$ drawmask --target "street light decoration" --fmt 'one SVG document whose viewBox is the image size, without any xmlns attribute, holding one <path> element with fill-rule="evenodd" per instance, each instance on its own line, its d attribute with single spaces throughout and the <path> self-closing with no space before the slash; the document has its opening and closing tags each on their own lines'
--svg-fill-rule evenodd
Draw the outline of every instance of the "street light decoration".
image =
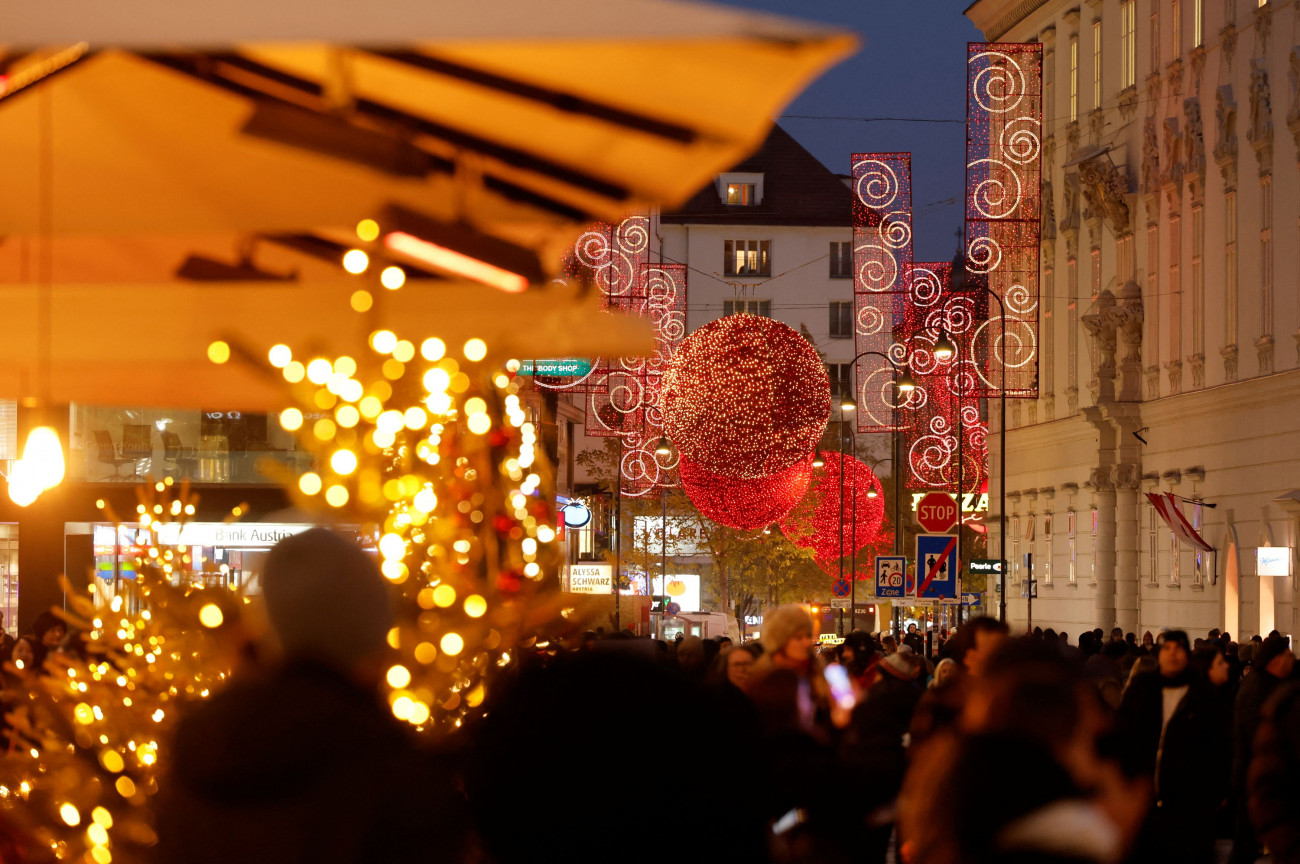
<svg viewBox="0 0 1300 864">
<path fill-rule="evenodd" d="M 784 534 L 798 547 L 811 550 L 818 565 L 826 569 L 840 558 L 842 528 L 844 533 L 844 552 L 845 556 L 866 546 L 879 537 L 884 520 L 884 499 L 880 495 L 881 483 L 870 467 L 853 456 L 823 450 L 824 466 L 813 470 L 811 483 L 804 500 L 786 517 L 778 522 Z M 794 514 L 801 514 L 806 504 L 811 511 L 811 519 L 797 519 Z M 856 506 L 856 524 L 845 524 L 847 519 Z M 844 470 L 842 500 L 841 495 L 841 466 Z M 871 490 L 877 491 L 875 498 L 868 494 Z"/>
<path fill-rule="evenodd" d="M 721 525 L 740 530 L 759 530 L 783 518 L 798 504 L 808 490 L 813 472 L 813 457 L 809 455 L 788 468 L 762 478 L 742 479 L 714 474 L 685 457 L 680 458 L 679 467 L 682 487 L 688 497 L 704 516 Z"/>
<path fill-rule="evenodd" d="M 890 431 L 907 424 L 896 409 L 910 405 L 895 386 L 894 370 L 885 357 L 902 366 L 906 361 L 906 349 L 896 341 L 895 332 L 906 304 L 912 260 L 912 206 L 910 153 L 859 153 L 852 156 L 855 341 L 855 354 L 860 355 L 855 368 L 857 411 L 857 432 Z"/>
<path fill-rule="evenodd" d="M 684 339 L 665 376 L 661 403 L 666 432 L 684 458 L 716 475 L 741 479 L 760 479 L 781 472 L 810 455 L 826 429 L 831 409 L 829 378 L 816 350 L 798 333 L 780 321 L 744 314 L 716 319 Z"/>
<path fill-rule="evenodd" d="M 966 350 L 977 374 L 972 396 L 996 396 L 1005 387 L 1007 397 L 1037 398 L 1038 388 L 1039 249 L 1041 229 L 1041 198 L 1042 44 L 972 43 L 968 47 L 967 114 L 967 174 L 965 200 L 965 280 L 986 287 L 1002 301 L 1001 315 L 992 316 L 983 296 L 976 298 L 982 312 Z"/>
</svg>

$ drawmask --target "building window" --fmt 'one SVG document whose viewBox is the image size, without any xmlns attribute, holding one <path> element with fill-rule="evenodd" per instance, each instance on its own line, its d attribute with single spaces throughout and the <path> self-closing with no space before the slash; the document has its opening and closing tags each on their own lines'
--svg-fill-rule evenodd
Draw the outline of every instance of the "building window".
<svg viewBox="0 0 1300 864">
<path fill-rule="evenodd" d="M 1122 78 L 1121 87 L 1126 88 L 1135 86 L 1136 80 L 1136 0 L 1124 0 L 1121 4 L 1121 26 Z"/>
<path fill-rule="evenodd" d="M 1169 331 L 1168 357 L 1170 362 L 1177 362 L 1181 356 L 1181 219 L 1175 215 L 1169 219 L 1169 254 L 1170 258 L 1169 269 L 1168 323 Z"/>
<path fill-rule="evenodd" d="M 1077 552 L 1076 521 L 1076 512 L 1072 510 L 1067 512 L 1067 524 L 1068 570 L 1067 577 L 1070 584 L 1075 584 L 1077 580 Z"/>
<path fill-rule="evenodd" d="M 724 276 L 770 276 L 770 240 L 726 240 L 724 244 Z"/>
<path fill-rule="evenodd" d="M 1094 20 L 1092 24 L 1093 56 L 1093 109 L 1101 109 L 1102 83 L 1102 30 L 1100 20 Z"/>
<path fill-rule="evenodd" d="M 1077 35 L 1070 38 L 1069 49 L 1069 119 L 1072 124 L 1078 121 L 1078 78 L 1079 52 L 1078 39 Z"/>
<path fill-rule="evenodd" d="M 1041 386 L 1046 396 L 1051 396 L 1054 392 L 1054 295 L 1054 269 L 1046 266 L 1042 272 L 1042 297 L 1043 301 L 1042 348 Z"/>
<path fill-rule="evenodd" d="M 1067 388 L 1078 388 L 1078 341 L 1079 319 L 1078 296 L 1078 274 L 1077 259 L 1071 258 L 1067 262 Z"/>
<path fill-rule="evenodd" d="M 1051 586 L 1053 577 L 1052 570 L 1052 562 L 1054 551 L 1054 547 L 1052 531 L 1052 515 L 1049 513 L 1044 515 L 1044 531 L 1045 553 L 1043 557 L 1042 568 L 1042 577 L 1045 584 Z"/>
<path fill-rule="evenodd" d="M 726 204 L 730 205 L 749 206 L 756 204 L 756 183 L 728 183 L 726 187 Z"/>
<path fill-rule="evenodd" d="M 1203 584 L 1205 560 L 1204 562 L 1205 551 L 1197 548 L 1194 553 L 1194 565 L 1193 582 L 1198 585 Z M 1203 505 L 1199 503 L 1193 503 L 1193 527 L 1198 535 L 1201 535 L 1203 520 Z"/>
<path fill-rule="evenodd" d="M 1021 577 L 1020 533 L 1020 518 L 1017 514 L 1011 517 L 1011 542 L 1012 560 L 1008 562 L 1008 566 L 1012 573 L 1013 582 L 1018 582 Z"/>
<path fill-rule="evenodd" d="M 852 301 L 831 301 L 829 305 L 829 334 L 831 338 L 848 338 L 853 336 L 853 319 L 854 305 Z"/>
<path fill-rule="evenodd" d="M 1225 252 L 1224 337 L 1225 345 L 1236 345 L 1238 341 L 1237 313 L 1238 307 L 1237 256 L 1237 222 L 1236 191 L 1232 190 L 1225 193 L 1224 201 L 1225 223 Z"/>
<path fill-rule="evenodd" d="M 1171 0 L 1171 24 L 1170 28 L 1171 40 L 1172 59 L 1176 60 L 1181 57 L 1181 0 Z"/>
<path fill-rule="evenodd" d="M 1160 291 L 1159 274 L 1160 270 L 1158 250 L 1159 246 L 1159 227 L 1153 224 L 1148 227 L 1147 236 L 1148 263 L 1147 270 L 1148 292 L 1144 299 L 1147 335 L 1143 348 L 1150 366 L 1158 367 L 1160 360 Z"/>
<path fill-rule="evenodd" d="M 832 405 L 838 405 L 840 400 L 846 397 L 852 398 L 854 394 L 852 363 L 827 363 L 826 367 L 831 389 Z"/>
<path fill-rule="evenodd" d="M 1043 117 L 1047 135 L 1051 135 L 1055 124 L 1055 113 L 1054 66 L 1055 60 L 1054 51 L 1046 50 L 1044 59 L 1043 76 L 1043 87 L 1044 111 Z"/>
<path fill-rule="evenodd" d="M 1170 554 L 1170 562 L 1169 583 L 1172 587 L 1180 584 L 1180 542 L 1177 536 L 1171 531 L 1169 532 Z"/>
<path fill-rule="evenodd" d="M 1092 248 L 1090 256 L 1090 292 L 1091 300 L 1095 303 L 1100 294 L 1102 281 L 1101 252 L 1100 248 Z"/>
<path fill-rule="evenodd" d="M 1150 585 L 1158 585 L 1158 569 L 1159 518 L 1154 507 L 1148 507 L 1149 520 L 1148 537 L 1148 575 Z"/>
<path fill-rule="evenodd" d="M 834 278 L 853 278 L 853 257 L 852 242 L 831 241 L 830 245 L 829 258 L 829 277 Z"/>
<path fill-rule="evenodd" d="M 1204 355 L 1204 306 L 1203 251 L 1204 234 L 1203 225 L 1203 208 L 1198 206 L 1192 209 L 1192 255 L 1191 259 L 1192 287 L 1192 353 L 1200 355 Z"/>
<path fill-rule="evenodd" d="M 1194 0 L 1193 5 L 1193 47 L 1201 47 L 1203 44 L 1203 0 Z"/>
<path fill-rule="evenodd" d="M 1099 521 L 1097 507 L 1091 508 L 1091 548 L 1092 552 L 1091 561 L 1091 577 L 1090 581 L 1095 584 L 1097 580 L 1097 542 Z"/>
<path fill-rule="evenodd" d="M 723 304 L 723 312 L 724 316 L 739 314 L 746 314 L 771 318 L 771 300 L 735 299 L 733 300 L 725 300 Z"/>
<path fill-rule="evenodd" d="M 1150 61 L 1152 73 L 1156 73 L 1160 66 L 1159 2 L 1153 2 L 1151 6 L 1150 23 Z"/>
<path fill-rule="evenodd" d="M 1272 334 L 1273 306 L 1273 264 L 1271 250 L 1271 232 L 1272 194 L 1271 175 L 1265 175 L 1260 178 L 1261 187 L 1260 271 L 1261 275 L 1260 336 L 1267 336 Z"/>
</svg>

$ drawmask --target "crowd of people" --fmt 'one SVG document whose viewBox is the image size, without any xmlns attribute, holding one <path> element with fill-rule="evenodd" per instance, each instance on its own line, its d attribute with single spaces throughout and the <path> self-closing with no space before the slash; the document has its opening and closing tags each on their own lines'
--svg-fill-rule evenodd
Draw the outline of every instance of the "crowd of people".
<svg viewBox="0 0 1300 864">
<path fill-rule="evenodd" d="M 434 744 L 415 740 L 379 698 L 393 613 L 376 565 L 349 541 L 319 528 L 283 541 L 268 557 L 263 578 L 265 608 L 275 649 L 239 670 L 229 687 L 191 708 L 170 745 L 170 769 L 159 785 L 156 860 L 167 862 L 352 862 L 396 860 L 522 864 L 541 860 L 651 862 L 713 861 L 944 864 L 1036 864 L 1213 861 L 1218 839 L 1231 840 L 1233 864 L 1271 854 L 1274 864 L 1300 864 L 1300 692 L 1290 640 L 1277 633 L 1238 644 L 1217 630 L 1193 641 L 1178 629 L 1142 635 L 1094 630 L 1072 640 L 1048 629 L 1014 638 L 1002 622 L 979 616 L 949 633 L 850 633 L 836 645 L 819 645 L 814 620 L 802 605 L 769 610 L 758 641 L 683 636 L 671 642 L 598 631 L 530 646 L 492 683 L 482 716 Z M 59 624 L 8 646 L 8 676 L 38 674 L 42 655 L 63 643 L 67 628 Z"/>
</svg>

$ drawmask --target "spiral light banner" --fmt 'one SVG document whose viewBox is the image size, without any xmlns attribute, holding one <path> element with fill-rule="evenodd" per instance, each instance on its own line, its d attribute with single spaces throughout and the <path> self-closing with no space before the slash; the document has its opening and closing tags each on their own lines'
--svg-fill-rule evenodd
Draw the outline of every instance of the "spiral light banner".
<svg viewBox="0 0 1300 864">
<path fill-rule="evenodd" d="M 912 206 L 910 153 L 861 153 L 852 155 L 855 345 L 855 355 L 872 350 L 899 362 L 904 355 L 894 335 L 907 301 L 909 272 L 912 261 Z M 858 432 L 889 431 L 907 426 L 907 420 L 894 410 L 899 397 L 893 386 L 893 367 L 883 357 L 869 354 L 859 359 L 854 374 Z"/>
<path fill-rule="evenodd" d="M 986 286 L 1003 301 L 1004 311 L 985 296 L 979 299 L 988 306 L 962 356 L 976 372 L 975 396 L 999 395 L 1005 378 L 1006 397 L 1036 398 L 1038 391 L 1039 253 L 1042 209 L 1040 192 L 1042 137 L 1042 44 L 972 43 L 968 44 L 967 120 L 967 174 L 965 200 L 965 253 L 967 282 Z M 972 293 L 985 294 L 977 286 Z"/>
<path fill-rule="evenodd" d="M 904 432 L 904 448 L 908 456 L 907 488 L 920 490 L 977 491 L 987 474 L 987 421 L 980 416 L 979 369 L 969 357 L 981 327 L 987 324 L 987 295 L 954 291 L 950 262 L 914 263 L 909 283 L 911 290 L 899 332 L 906 345 L 916 387 L 907 400 L 911 425 Z M 945 361 L 935 356 L 934 348 L 942 331 L 957 348 L 957 354 Z"/>
</svg>

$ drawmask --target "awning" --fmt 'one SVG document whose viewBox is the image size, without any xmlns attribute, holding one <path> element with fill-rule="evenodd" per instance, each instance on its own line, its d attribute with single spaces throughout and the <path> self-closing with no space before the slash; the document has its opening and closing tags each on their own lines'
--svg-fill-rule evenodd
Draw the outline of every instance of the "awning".
<svg viewBox="0 0 1300 864">
<path fill-rule="evenodd" d="M 1215 548 L 1203 539 L 1182 514 L 1177 497 L 1170 493 L 1146 493 L 1147 498 L 1174 535 L 1184 544 L 1201 551 L 1211 551 Z"/>
<path fill-rule="evenodd" d="M 108 403 L 255 406 L 263 400 L 231 366 L 200 374 L 207 342 L 240 334 L 255 353 L 278 341 L 323 353 L 350 353 L 368 324 L 349 310 L 348 297 L 367 279 L 407 338 L 462 333 L 481 336 L 506 356 L 609 355 L 620 338 L 629 352 L 645 350 L 650 334 L 635 323 L 613 326 L 588 297 L 533 281 L 534 299 L 514 302 L 427 272 L 399 250 L 365 246 L 377 262 L 404 265 L 410 279 L 396 294 L 377 288 L 377 266 L 358 278 L 339 266 L 361 220 L 393 213 L 470 231 L 533 257 L 540 273 L 552 272 L 588 224 L 678 203 L 761 144 L 775 114 L 814 77 L 853 49 L 855 38 L 837 30 L 691 2 L 576 0 L 378 0 L 353 4 L 294 0 L 233 0 L 218 4 L 180 0 L 62 0 L 6 10 L 0 76 L 0 159 L 6 167 L 5 206 L 0 209 L 0 291 L 6 292 L 10 338 L 0 341 L 0 399 L 29 396 Z M 53 292 L 50 338 L 34 317 L 42 291 Z M 34 343 L 50 349 L 48 383 L 38 384 Z"/>
</svg>

